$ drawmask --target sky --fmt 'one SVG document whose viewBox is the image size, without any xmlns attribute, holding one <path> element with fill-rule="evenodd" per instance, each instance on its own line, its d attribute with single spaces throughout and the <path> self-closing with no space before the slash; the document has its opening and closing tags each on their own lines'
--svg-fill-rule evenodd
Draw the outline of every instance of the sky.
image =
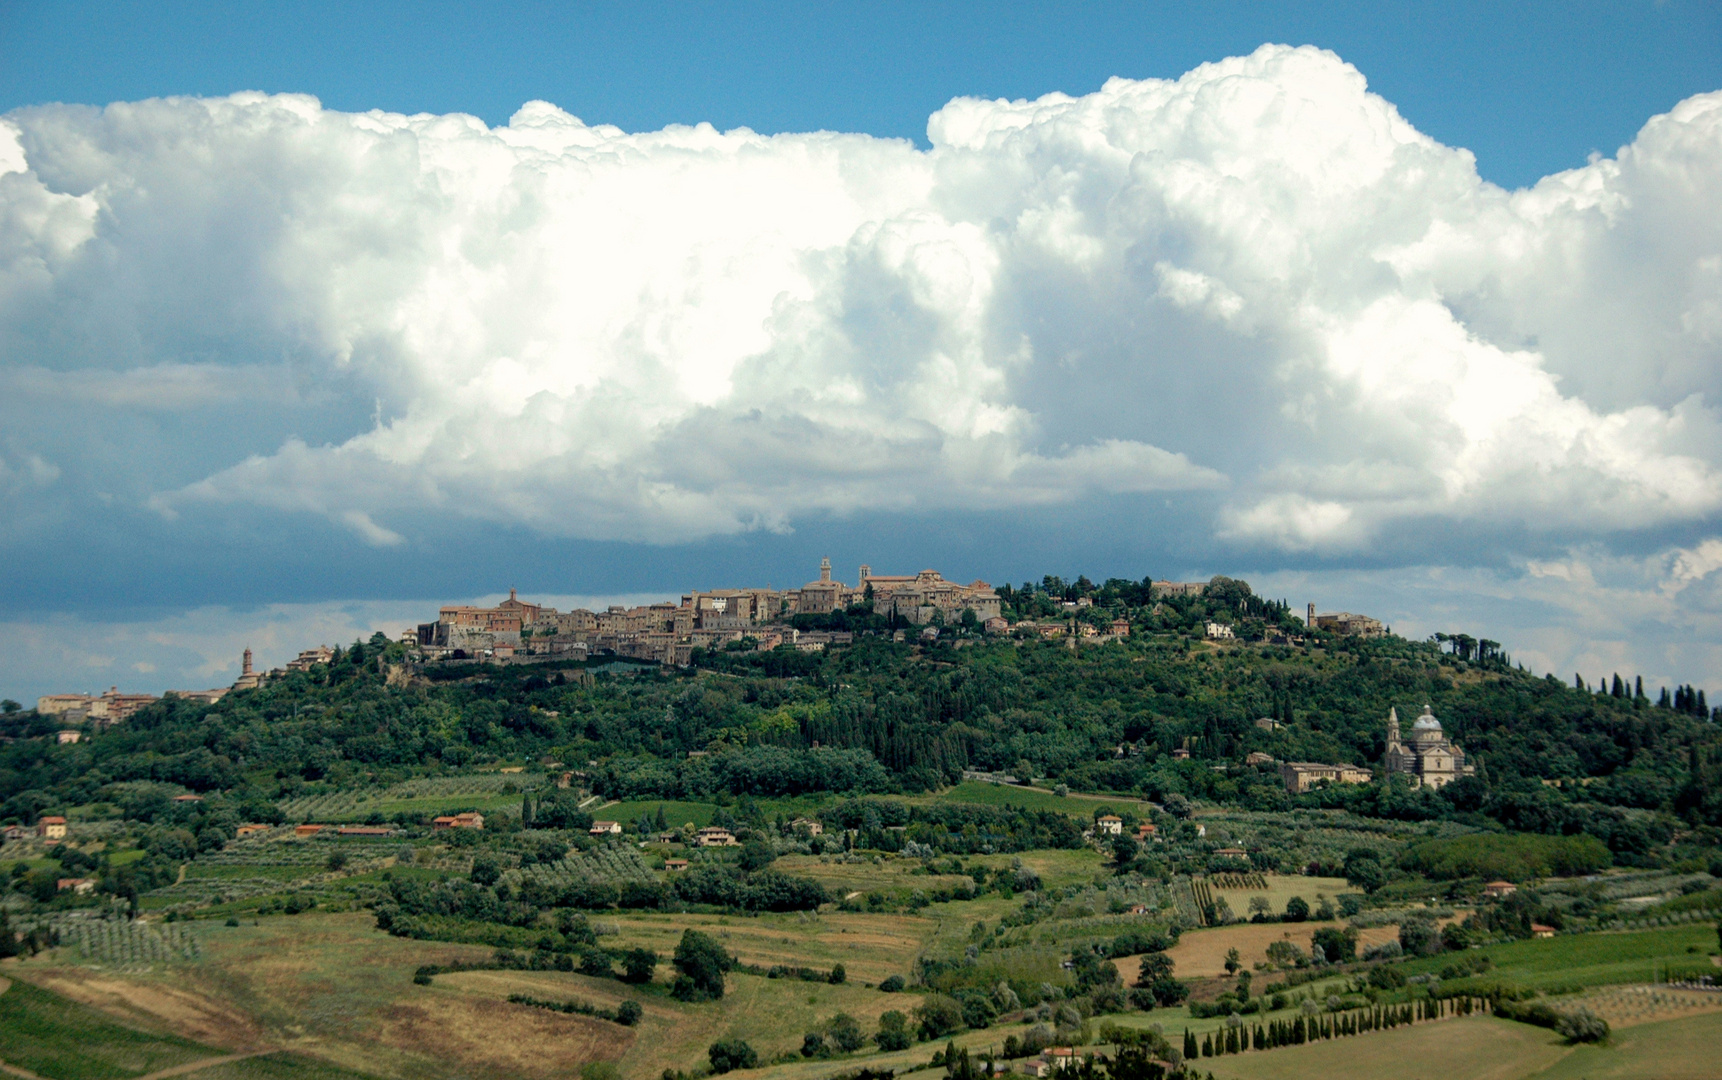
<svg viewBox="0 0 1722 1080">
<path fill-rule="evenodd" d="M 246 645 L 275 665 L 303 648 L 431 618 L 436 604 L 521 593 L 588 605 L 736 584 L 799 585 L 828 555 L 846 580 L 857 567 L 986 579 L 1243 576 L 1265 595 L 1376 615 L 1411 637 L 1443 630 L 1493 638 L 1537 672 L 1722 686 L 1722 6 L 1674 1 L 1618 4 L 811 5 L 0 4 L 0 696 L 95 688 L 190 689 L 230 682 Z"/>
</svg>

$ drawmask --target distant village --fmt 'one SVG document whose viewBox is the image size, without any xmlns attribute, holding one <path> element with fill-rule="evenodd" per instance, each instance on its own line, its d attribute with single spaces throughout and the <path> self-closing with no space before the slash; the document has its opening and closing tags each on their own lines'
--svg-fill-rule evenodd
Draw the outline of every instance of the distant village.
<svg viewBox="0 0 1722 1080">
<path fill-rule="evenodd" d="M 436 620 L 403 630 L 398 637 L 412 663 L 503 665 L 585 661 L 605 657 L 686 667 L 697 650 L 768 651 L 784 647 L 810 653 L 853 644 L 853 631 L 794 626 L 797 616 L 831 616 L 863 603 L 890 627 L 894 641 L 934 642 L 950 627 L 986 634 L 1101 643 L 1130 637 L 1130 622 L 1119 617 L 1104 627 L 1075 617 L 1092 604 L 1086 597 L 1059 603 L 1067 616 L 1010 622 L 1003 616 L 1001 596 L 985 581 L 958 584 L 929 569 L 912 575 L 877 575 L 861 564 L 853 586 L 833 578 L 830 559 L 821 560 L 818 579 L 793 589 L 739 588 L 686 592 L 678 600 L 630 608 L 614 605 L 599 613 L 581 608 L 566 612 L 518 598 L 515 588 L 495 607 L 451 605 L 440 608 Z M 159 699 L 154 694 L 120 693 L 116 687 L 99 694 L 65 693 L 39 697 L 38 714 L 61 717 L 60 743 L 77 743 L 86 732 L 117 723 Z M 322 644 L 269 671 L 256 670 L 249 647 L 242 654 L 240 676 L 229 686 L 203 690 L 167 691 L 167 695 L 213 704 L 232 691 L 254 689 L 295 672 L 307 672 L 334 659 L 335 649 Z M 1317 782 L 1367 783 L 1371 771 L 1346 765 L 1284 763 L 1282 770 L 1288 791 L 1306 791 Z M 1380 620 L 1347 612 L 1320 614 L 1309 604 L 1304 627 L 1340 635 L 1374 639 L 1388 632 Z M 1202 596 L 1209 582 L 1154 581 L 1150 592 L 1153 599 Z M 1235 639 L 1230 623 L 1208 622 L 1205 637 L 1219 644 Z M 1270 631 L 1269 644 L 1302 644 L 1298 633 L 1281 628 Z M 1398 771 L 1421 773 L 1409 758 Z M 1392 720 L 1392 739 L 1397 739 L 1397 718 Z"/>
</svg>

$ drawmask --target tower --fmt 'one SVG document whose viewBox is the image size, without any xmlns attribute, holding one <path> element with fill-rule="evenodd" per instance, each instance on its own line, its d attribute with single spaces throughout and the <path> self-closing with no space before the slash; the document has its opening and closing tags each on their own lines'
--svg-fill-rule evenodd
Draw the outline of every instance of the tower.
<svg viewBox="0 0 1722 1080">
<path fill-rule="evenodd" d="M 1306 627 L 1310 628 L 1314 628 L 1316 624 L 1316 605 L 1311 601 L 1307 606 Z"/>
<path fill-rule="evenodd" d="M 1390 748 L 1400 742 L 1400 733 L 1399 720 L 1397 716 L 1396 707 L 1390 707 L 1390 712 L 1388 720 L 1387 741 Z"/>
<path fill-rule="evenodd" d="M 244 649 L 242 656 L 242 676 L 249 676 L 253 674 L 253 661 L 252 650 L 248 647 Z"/>
<path fill-rule="evenodd" d="M 867 582 L 867 578 L 871 577 L 871 570 L 870 566 L 866 564 L 862 564 L 859 568 L 859 573 L 857 585 L 857 589 L 865 589 Z"/>
<path fill-rule="evenodd" d="M 831 581 L 831 564 L 829 558 L 822 558 L 820 566 L 820 583 L 828 583 Z"/>
</svg>

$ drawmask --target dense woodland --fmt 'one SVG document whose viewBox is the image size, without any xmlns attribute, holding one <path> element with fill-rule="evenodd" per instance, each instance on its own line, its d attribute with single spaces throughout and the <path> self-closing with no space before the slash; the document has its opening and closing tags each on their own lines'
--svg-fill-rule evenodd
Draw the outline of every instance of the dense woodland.
<svg viewBox="0 0 1722 1080">
<path fill-rule="evenodd" d="M 270 820 L 276 800 L 309 791 L 402 779 L 504 760 L 559 760 L 583 771 L 593 791 L 618 798 L 914 793 L 939 788 L 970 767 L 1046 778 L 1074 789 L 1138 793 L 1160 801 L 1197 799 L 1261 811 L 1323 805 L 1401 821 L 1446 819 L 1540 834 L 1593 834 L 1623 863 L 1643 861 L 1680 829 L 1722 827 L 1722 739 L 1701 690 L 1647 691 L 1637 680 L 1616 676 L 1594 688 L 1516 669 L 1497 644 L 1458 633 L 1421 643 L 1390 636 L 1370 642 L 1305 631 L 1283 604 L 1258 597 L 1244 583 L 1220 578 L 1204 597 L 1152 600 L 1146 583 L 1048 580 L 1001 591 L 1011 616 L 1132 624 L 1130 639 L 1097 644 L 987 637 L 973 626 L 947 626 L 934 644 L 899 643 L 864 631 L 874 617 L 863 605 L 832 618 L 863 630 L 852 646 L 823 652 L 701 653 L 690 671 L 609 664 L 432 669 L 403 685 L 385 685 L 406 657 L 382 636 L 341 649 L 332 664 L 232 695 L 213 707 L 170 698 L 79 744 L 56 745 L 52 719 L 15 707 L 0 720 L 0 819 L 24 823 L 71 806 L 105 802 L 136 821 L 173 819 L 210 843 L 235 820 Z M 1245 767 L 1244 756 L 1262 750 L 1279 759 L 1379 763 L 1390 706 L 1407 722 L 1428 703 L 1480 770 L 1437 795 L 1379 783 L 1287 797 L 1271 768 Z M 171 810 L 162 784 L 225 797 L 197 811 Z M 1216 648 L 1200 640 L 1209 619 L 1236 625 L 1241 642 Z M 1265 644 L 1275 627 L 1298 628 L 1303 644 Z"/>
</svg>

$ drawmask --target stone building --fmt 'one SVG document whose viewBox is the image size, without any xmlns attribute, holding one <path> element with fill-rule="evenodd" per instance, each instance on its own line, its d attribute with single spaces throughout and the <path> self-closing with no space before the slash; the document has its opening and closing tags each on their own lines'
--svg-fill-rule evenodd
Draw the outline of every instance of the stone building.
<svg viewBox="0 0 1722 1080">
<path fill-rule="evenodd" d="M 1359 784 L 1369 782 L 1373 776 L 1371 769 L 1345 764 L 1331 764 L 1311 762 L 1285 762 L 1280 765 L 1281 779 L 1288 793 L 1300 794 L 1311 790 L 1323 781 L 1334 784 Z"/>
<path fill-rule="evenodd" d="M 1413 722 L 1410 739 L 1402 739 L 1396 708 L 1390 709 L 1384 764 L 1385 771 L 1411 776 L 1414 786 L 1437 789 L 1461 777 L 1475 775 L 1475 766 L 1467 762 L 1463 750 L 1446 737 L 1440 724 L 1426 703 L 1423 713 Z"/>
</svg>

